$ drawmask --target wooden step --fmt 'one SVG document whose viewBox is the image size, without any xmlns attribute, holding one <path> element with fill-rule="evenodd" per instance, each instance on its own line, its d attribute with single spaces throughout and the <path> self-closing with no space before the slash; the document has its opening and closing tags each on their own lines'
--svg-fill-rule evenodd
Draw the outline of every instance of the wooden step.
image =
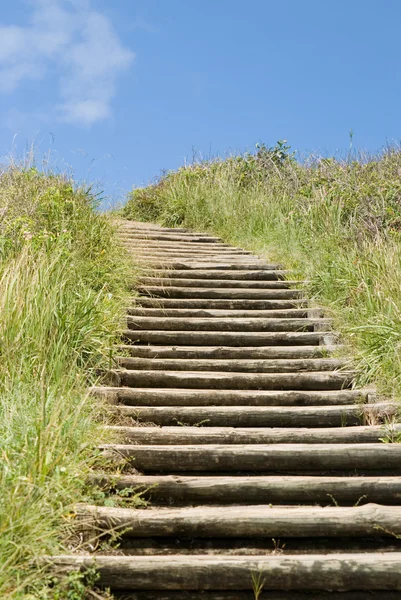
<svg viewBox="0 0 401 600">
<path fill-rule="evenodd" d="M 177 287 L 171 286 L 167 287 L 153 286 L 139 286 L 138 291 L 144 294 L 156 297 L 185 298 L 189 298 L 200 299 L 204 298 L 209 299 L 260 299 L 264 300 L 273 299 L 291 299 L 302 298 L 303 291 L 296 288 L 286 289 L 284 285 L 282 289 L 262 289 L 250 288 L 246 289 L 228 288 L 214 288 L 211 284 L 210 288 L 182 287 Z M 286 282 L 286 284 L 292 285 L 296 282 Z"/>
<path fill-rule="evenodd" d="M 176 233 L 160 232 L 162 233 L 154 232 L 156 233 L 150 232 L 143 232 L 131 233 L 122 237 L 128 238 L 134 240 L 159 240 L 173 242 L 196 242 L 209 245 L 217 242 L 218 243 L 222 242 L 222 239 L 218 237 L 208 236 L 186 233 Z"/>
<path fill-rule="evenodd" d="M 174 475 L 99 475 L 93 476 L 92 481 L 104 489 L 132 489 L 137 491 L 146 490 L 145 496 L 154 502 L 194 503 L 227 504 L 266 503 L 278 505 L 302 504 L 341 505 L 353 506 L 373 502 L 389 505 L 401 505 L 401 476 L 396 477 L 380 476 L 376 477 L 368 476 L 359 477 L 354 475 L 348 477 L 340 476 L 274 476 L 252 475 L 216 476 L 200 475 L 196 476 Z"/>
<path fill-rule="evenodd" d="M 168 249 L 178 249 L 183 248 L 200 249 L 202 250 L 206 248 L 221 249 L 243 250 L 244 252 L 249 253 L 249 251 L 242 248 L 236 247 L 224 242 L 216 242 L 205 244 L 205 242 L 179 241 L 155 240 L 129 236 L 124 236 L 123 240 L 125 244 L 134 247 L 138 247 Z"/>
<path fill-rule="evenodd" d="M 208 262 L 212 264 L 220 265 L 229 261 L 235 264 L 240 264 L 247 268 L 263 262 L 258 263 L 259 259 L 251 255 L 244 255 L 238 252 L 228 253 L 206 252 L 201 253 L 188 251 L 186 252 L 170 252 L 146 250 L 140 251 L 136 249 L 127 250 L 128 255 L 131 256 L 142 266 L 146 262 L 147 269 L 154 264 L 162 261 L 168 269 L 170 265 L 179 262 L 199 263 L 197 261 Z"/>
<path fill-rule="evenodd" d="M 257 259 L 257 257 L 244 251 L 219 248 L 214 249 L 210 247 L 204 250 L 197 250 L 196 248 L 180 249 L 172 249 L 168 250 L 145 247 L 141 248 L 137 246 L 128 246 L 125 250 L 137 256 L 145 256 L 176 257 L 183 257 L 188 258 L 192 257 L 197 260 L 204 258 L 208 259 L 213 257 L 226 260 L 231 257 L 235 260 L 241 260 L 246 259 L 247 262 Z"/>
<path fill-rule="evenodd" d="M 130 233 L 132 234 L 148 232 L 153 233 L 188 233 L 192 235 L 193 233 L 190 229 L 186 228 L 174 227 L 165 227 L 157 224 L 145 222 L 135 221 L 123 221 L 118 224 L 117 230 L 119 234 L 123 234 Z M 209 237 L 209 233 L 198 233 L 197 231 L 197 236 Z"/>
<path fill-rule="evenodd" d="M 239 360 L 231 359 L 220 360 L 216 359 L 174 359 L 142 358 L 124 357 L 120 356 L 115 358 L 118 366 L 126 369 L 141 370 L 191 371 L 209 371 L 271 373 L 282 373 L 287 372 L 291 373 L 303 371 L 311 372 L 316 371 L 333 371 L 346 368 L 348 362 L 338 359 L 279 359 L 275 360 L 271 359 L 262 360 L 240 359 Z"/>
<path fill-rule="evenodd" d="M 261 310 L 282 309 L 306 307 L 308 303 L 306 299 L 297 297 L 293 298 L 261 299 L 204 299 L 194 298 L 182 299 L 164 298 L 138 297 L 134 299 L 135 304 L 144 307 L 173 308 L 187 308 L 191 309 L 198 308 L 229 310 L 235 309 L 254 310 Z M 286 295 L 293 290 L 284 292 Z"/>
<path fill-rule="evenodd" d="M 285 278 L 293 272 L 286 270 L 263 269 L 251 270 L 235 270 L 226 269 L 222 270 L 210 269 L 199 269 L 195 270 L 181 269 L 156 269 L 152 272 L 155 277 L 166 278 L 192 279 L 223 280 L 237 280 L 254 281 L 259 280 L 263 281 L 270 280 L 279 280 Z"/>
<path fill-rule="evenodd" d="M 252 331 L 259 332 L 264 331 L 275 332 L 308 331 L 330 331 L 332 319 L 310 318 L 295 319 L 293 318 L 231 318 L 227 317 L 219 318 L 199 318 L 159 317 L 133 316 L 127 315 L 127 321 L 128 327 L 133 330 L 156 330 L 160 331 L 164 330 L 181 331 L 215 331 L 220 333 L 225 331 L 252 332 Z"/>
<path fill-rule="evenodd" d="M 148 472 L 203 472 L 213 471 L 292 472 L 351 471 L 356 470 L 361 472 L 380 471 L 401 474 L 401 444 L 368 443 L 354 444 L 333 444 L 249 444 L 227 445 L 220 444 L 196 445 L 138 445 L 110 444 L 101 446 L 102 450 L 112 451 L 130 460 L 137 470 Z"/>
<path fill-rule="evenodd" d="M 184 278 L 180 279 L 175 277 L 161 278 L 147 276 L 143 276 L 140 280 L 141 286 L 179 287 L 183 287 L 196 288 L 200 287 L 205 288 L 225 288 L 248 289 L 283 289 L 291 287 L 300 283 L 299 281 L 281 279 L 261 280 L 236 280 L 232 279 L 228 280 L 222 279 L 194 279 Z"/>
<path fill-rule="evenodd" d="M 315 406 L 211 406 L 118 406 L 118 414 L 146 423 L 152 423 L 156 425 L 200 425 L 210 427 L 222 426 L 237 427 L 338 427 L 364 424 L 366 419 L 379 424 L 389 420 L 396 410 L 395 406 L 389 403 L 376 403 L 363 405 Z"/>
<path fill-rule="evenodd" d="M 222 359 L 227 359 L 238 360 L 245 359 L 249 360 L 256 359 L 273 359 L 277 360 L 288 359 L 305 359 L 329 357 L 333 352 L 337 353 L 341 350 L 342 346 L 338 345 L 284 346 L 246 346 L 242 347 L 228 346 L 177 346 L 171 345 L 167 346 L 157 345 L 123 344 L 117 345 L 117 350 L 133 357 L 144 358 L 160 358 L 213 359 L 217 360 Z"/>
<path fill-rule="evenodd" d="M 192 318 L 259 318 L 265 319 L 270 318 L 298 319 L 311 318 L 321 318 L 324 312 L 319 309 L 298 308 L 259 310 L 208 309 L 188 308 L 170 308 L 166 307 L 156 308 L 139 307 L 135 306 L 127 308 L 127 314 L 133 316 L 174 318 L 183 318 L 187 317 Z"/>
<path fill-rule="evenodd" d="M 159 261 L 152 261 L 153 269 L 172 270 L 184 270 L 195 275 L 200 270 L 208 270 L 222 272 L 226 270 L 233 270 L 240 273 L 244 271 L 253 270 L 281 270 L 282 266 L 276 263 L 266 263 L 261 259 L 256 259 L 246 264 L 242 262 L 218 261 L 208 261 L 204 259 L 200 260 L 185 260 L 181 261 L 177 260 L 170 261 L 163 261 L 162 259 Z"/>
<path fill-rule="evenodd" d="M 135 330 L 127 329 L 122 332 L 123 338 L 134 343 L 142 343 L 169 345 L 193 345 L 198 346 L 205 345 L 240 346 L 275 346 L 322 345 L 327 344 L 331 345 L 335 342 L 334 337 L 330 332 L 241 332 L 226 331 L 224 332 L 206 331 L 165 331 Z"/>
<path fill-rule="evenodd" d="M 110 432 L 118 434 L 125 442 L 149 445 L 175 445 L 198 444 L 247 444 L 306 443 L 316 444 L 329 443 L 380 443 L 388 434 L 386 426 L 379 425 L 377 426 L 365 426 L 330 428 L 243 428 L 221 427 L 154 427 L 150 426 L 144 427 L 110 426 L 106 427 Z M 401 424 L 392 428 L 393 435 L 399 435 L 401 431 Z"/>
<path fill-rule="evenodd" d="M 117 600 L 255 600 L 255 595 L 253 591 L 234 591 L 230 592 L 218 591 L 144 591 L 115 593 L 113 597 Z M 327 592 L 323 591 L 315 592 L 312 591 L 306 592 L 281 591 L 263 592 L 259 595 L 260 600 L 399 600 L 400 597 L 398 592 L 384 591 L 369 591 L 368 598 L 365 591 L 359 591 Z"/>
<path fill-rule="evenodd" d="M 320 507 L 296 507 L 274 508 L 267 505 L 217 506 L 204 506 L 177 508 L 138 509 L 106 507 L 85 505 L 78 508 L 78 517 L 85 521 L 85 527 L 118 532 L 124 537 L 162 537 L 166 536 L 185 537 L 267 537 L 271 538 L 336 537 L 396 537 L 401 534 L 401 506 L 385 506 L 377 504 L 367 504 L 356 507 L 340 507 L 336 506 Z"/>
<path fill-rule="evenodd" d="M 354 378 L 353 372 L 337 372 L 327 371 L 271 373 L 250 373 L 203 371 L 172 371 L 113 369 L 109 373 L 111 384 L 117 386 L 140 387 L 162 387 L 241 390 L 328 390 L 349 388 Z"/>
<path fill-rule="evenodd" d="M 140 556 L 64 555 L 54 556 L 47 559 L 48 564 L 58 571 L 68 573 L 74 570 L 96 569 L 99 574 L 99 586 L 123 590 L 252 590 L 252 573 L 261 575 L 264 590 L 364 590 L 401 590 L 401 551 L 384 553 L 320 554 L 310 555 L 238 556 L 224 555 L 211 557 L 203 555 L 179 556 Z"/>
<path fill-rule="evenodd" d="M 360 413 L 363 409 L 362 403 L 374 401 L 374 391 L 367 389 L 351 389 L 318 391 L 248 390 L 217 390 L 178 388 L 134 388 L 105 386 L 92 388 L 92 394 L 107 399 L 113 404 L 121 403 L 127 406 L 165 406 L 177 406 L 200 407 L 207 406 L 242 406 L 244 411 L 251 406 L 328 406 L 351 405 L 358 402 Z"/>
</svg>

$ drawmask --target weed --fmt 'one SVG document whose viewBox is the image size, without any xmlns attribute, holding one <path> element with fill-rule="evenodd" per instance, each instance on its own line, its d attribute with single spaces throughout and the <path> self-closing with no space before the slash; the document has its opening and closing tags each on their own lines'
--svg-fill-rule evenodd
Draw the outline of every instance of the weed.
<svg viewBox="0 0 401 600">
<path fill-rule="evenodd" d="M 251 574 L 252 588 L 254 595 L 255 600 L 259 600 L 265 584 L 266 582 L 265 578 L 263 577 L 263 573 L 259 571 L 260 572 L 252 572 Z"/>
<path fill-rule="evenodd" d="M 63 552 L 68 543 L 73 524 L 72 504 L 84 498 L 85 482 L 94 459 L 93 448 L 100 433 L 107 441 L 107 434 L 95 417 L 98 402 L 87 393 L 88 385 L 95 383 L 99 370 L 107 367 L 127 296 L 126 287 L 128 269 L 110 219 L 96 211 L 96 198 L 89 190 L 78 187 L 64 176 L 41 173 L 34 168 L 13 166 L 0 173 L 0 456 L 0 598 L 44 598 L 77 600 L 84 597 L 85 582 L 78 573 L 57 584 L 50 582 L 36 559 L 42 555 Z"/>
</svg>

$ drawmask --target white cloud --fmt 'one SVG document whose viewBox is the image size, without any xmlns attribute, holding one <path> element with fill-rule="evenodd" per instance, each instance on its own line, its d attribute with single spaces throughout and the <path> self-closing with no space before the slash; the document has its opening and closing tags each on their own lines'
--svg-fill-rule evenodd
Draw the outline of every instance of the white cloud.
<svg viewBox="0 0 401 600">
<path fill-rule="evenodd" d="M 99 12 L 91 8 L 89 0 L 31 0 L 30 4 L 32 8 L 28 26 L 0 26 L 0 92 L 11 93 L 23 82 L 28 79 L 43 79 L 51 70 L 56 72 L 59 92 L 58 114 L 60 119 L 68 122 L 89 125 L 107 118 L 111 113 L 111 102 L 116 90 L 116 82 L 119 74 L 128 69 L 133 62 L 134 54 L 123 46 L 109 19 Z"/>
</svg>

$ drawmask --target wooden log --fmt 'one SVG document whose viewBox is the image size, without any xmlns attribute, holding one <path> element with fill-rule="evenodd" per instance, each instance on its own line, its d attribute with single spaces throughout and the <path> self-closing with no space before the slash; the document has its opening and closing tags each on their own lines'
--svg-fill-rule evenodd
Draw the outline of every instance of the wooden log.
<svg viewBox="0 0 401 600">
<path fill-rule="evenodd" d="M 202 249 L 208 248 L 215 249 L 225 249 L 240 250 L 248 253 L 250 252 L 242 248 L 233 246 L 227 243 L 221 242 L 208 243 L 205 247 L 205 242 L 177 241 L 150 240 L 136 237 L 124 236 L 123 239 L 124 243 L 133 247 L 145 248 L 168 249 L 189 249 L 187 248 Z"/>
<path fill-rule="evenodd" d="M 265 331 L 274 332 L 309 331 L 330 331 L 332 320 L 319 318 L 315 319 L 311 318 L 296 319 L 292 318 L 232 318 L 228 317 L 218 318 L 194 318 L 133 316 L 127 315 L 127 321 L 128 327 L 134 331 L 141 330 L 153 330 L 164 331 L 168 330 L 177 331 L 211 331 L 224 332 L 222 331 L 257 332 Z"/>
<path fill-rule="evenodd" d="M 108 430 L 119 435 L 121 440 L 132 443 L 147 445 L 226 444 L 250 444 L 301 443 L 315 444 L 336 443 L 379 443 L 389 435 L 386 426 L 363 426 L 328 428 L 251 428 L 171 426 L 167 427 L 143 427 L 109 426 Z M 396 436 L 401 434 L 401 425 L 391 427 L 391 434 Z"/>
<path fill-rule="evenodd" d="M 174 243 L 167 242 L 163 243 L 159 242 L 155 242 L 143 241 L 139 243 L 137 242 L 124 241 L 124 247 L 133 251 L 141 251 L 172 252 L 180 252 L 180 251 L 196 253 L 199 251 L 200 254 L 204 253 L 223 252 L 229 254 L 233 253 L 240 254 L 244 256 L 253 256 L 250 251 L 244 249 L 239 247 L 235 247 L 223 244 L 215 244 L 179 243 Z"/>
<path fill-rule="evenodd" d="M 304 307 L 308 306 L 306 298 L 253 300 L 251 299 L 235 299 L 231 300 L 227 299 L 180 299 L 164 298 L 138 297 L 134 299 L 136 306 L 170 308 L 187 308 L 191 309 L 198 308 L 228 310 L 236 309 L 253 310 L 260 310 L 283 309 Z"/>
<path fill-rule="evenodd" d="M 245 264 L 236 262 L 231 263 L 223 261 L 217 262 L 216 261 L 212 262 L 205 260 L 198 260 L 170 261 L 165 262 L 162 260 L 153 262 L 153 269 L 166 269 L 175 270 L 175 269 L 188 271 L 195 274 L 200 269 L 209 269 L 216 271 L 222 272 L 227 269 L 231 269 L 240 273 L 245 270 L 253 269 L 260 270 L 278 270 L 284 268 L 280 265 L 275 263 L 272 264 L 266 263 L 261 259 L 257 259 L 249 264 Z"/>
<path fill-rule="evenodd" d="M 173 287 L 165 288 L 154 286 L 139 287 L 139 291 L 150 296 L 158 297 L 177 298 L 195 298 L 200 299 L 204 298 L 228 300 L 291 300 L 297 298 L 302 298 L 303 293 L 302 290 L 292 289 L 262 290 L 252 289 L 244 290 L 233 288 L 226 288 L 222 289 L 216 288 L 183 288 Z"/>
<path fill-rule="evenodd" d="M 114 452 L 131 460 L 137 469 L 147 472 L 166 472 L 238 471 L 267 472 L 320 471 L 324 470 L 341 471 L 358 470 L 364 472 L 383 470 L 385 472 L 390 470 L 401 474 L 401 445 L 377 443 L 361 444 L 329 444 L 271 444 L 219 445 L 215 444 L 203 445 L 166 446 L 112 444 L 100 446 L 105 450 Z"/>
<path fill-rule="evenodd" d="M 212 244 L 193 245 L 189 243 L 182 245 L 167 244 L 166 246 L 158 246 L 151 242 L 147 242 L 142 244 L 133 243 L 124 241 L 123 244 L 126 249 L 133 252 L 140 252 L 160 254 L 166 253 L 189 254 L 196 256 L 211 255 L 220 255 L 225 256 L 234 255 L 248 258 L 254 256 L 249 251 L 238 248 L 228 246 L 228 247 Z"/>
<path fill-rule="evenodd" d="M 240 346 L 281 346 L 316 345 L 333 344 L 334 338 L 330 332 L 225 332 L 203 331 L 168 331 L 132 330 L 128 329 L 123 331 L 124 338 L 135 343 L 144 343 L 168 345 L 193 345 L 198 346 L 203 345 Z"/>
<path fill-rule="evenodd" d="M 268 280 L 244 280 L 206 279 L 197 279 L 165 277 L 144 276 L 140 278 L 140 286 L 183 287 L 196 288 L 200 287 L 205 288 L 225 288 L 248 289 L 285 289 L 303 282 L 296 280 L 274 279 Z"/>
<path fill-rule="evenodd" d="M 155 406 L 186 406 L 191 407 L 214 406 L 238 406 L 243 407 L 243 413 L 250 406 L 305 406 L 309 407 L 316 406 L 330 406 L 351 405 L 355 403 L 362 404 L 372 399 L 372 391 L 367 389 L 357 389 L 314 391 L 230 390 L 205 390 L 170 388 L 129 388 L 105 386 L 92 388 L 92 394 L 111 400 L 115 404 L 119 402 L 127 406 L 144 406 L 148 407 Z M 358 406 L 360 414 L 364 407 Z"/>
<path fill-rule="evenodd" d="M 47 561 L 53 570 L 68 572 L 77 569 L 84 570 L 95 567 L 100 574 L 99 585 L 113 589 L 154 590 L 252 590 L 252 573 L 260 574 L 264 581 L 264 590 L 368 590 L 401 590 L 401 552 L 385 553 L 368 553 L 316 555 L 235 556 L 225 555 L 211 557 L 206 555 L 179 556 L 106 556 L 64 555 L 48 557 Z"/>
<path fill-rule="evenodd" d="M 165 263 L 163 260 L 154 262 L 154 268 L 160 269 L 183 270 L 191 272 L 195 274 L 199 270 L 209 269 L 209 270 L 222 272 L 225 270 L 232 270 L 240 272 L 248 270 L 281 270 L 283 269 L 282 265 L 275 263 L 265 263 L 262 259 L 258 259 L 249 265 L 235 262 L 233 263 L 221 261 L 220 264 L 215 262 L 209 262 L 204 260 L 200 261 L 176 261 Z"/>
<path fill-rule="evenodd" d="M 169 242 L 196 242 L 209 245 L 216 242 L 220 242 L 223 240 L 218 237 L 198 235 L 195 233 L 190 234 L 180 233 L 166 233 L 164 232 L 160 233 L 156 233 L 150 232 L 139 232 L 132 235 L 132 239 L 139 240 L 163 240 Z"/>
<path fill-rule="evenodd" d="M 303 293 L 301 289 L 273 289 L 269 290 L 261 289 L 247 289 L 245 290 L 233 288 L 226 288 L 222 289 L 210 287 L 209 289 L 205 288 L 187 288 L 173 287 L 141 286 L 137 289 L 142 293 L 156 297 L 185 298 L 203 299 L 201 298 L 214 299 L 260 299 L 264 300 L 273 299 L 290 299 L 301 298 Z"/>
<path fill-rule="evenodd" d="M 213 257 L 226 260 L 231 257 L 242 262 L 243 258 L 248 262 L 258 258 L 244 251 L 236 250 L 213 249 L 199 250 L 194 248 L 182 249 L 157 249 L 145 247 L 142 248 L 137 246 L 135 247 L 126 245 L 125 247 L 128 252 L 132 254 L 146 256 L 175 257 L 183 257 L 188 258 L 193 257 L 196 261 L 204 258 L 208 259 Z"/>
<path fill-rule="evenodd" d="M 250 270 L 234 270 L 226 269 L 222 270 L 210 269 L 200 269 L 196 270 L 180 269 L 168 270 L 170 269 L 156 269 L 153 273 L 155 277 L 170 278 L 168 277 L 177 278 L 220 280 L 254 280 L 276 280 L 283 279 L 292 273 L 291 271 L 281 269 L 273 270 L 262 269 Z"/>
<path fill-rule="evenodd" d="M 203 268 L 208 264 L 212 268 L 224 268 L 231 264 L 233 269 L 241 267 L 242 269 L 261 268 L 265 264 L 263 260 L 256 257 L 249 256 L 227 255 L 204 254 L 202 256 L 198 254 L 186 256 L 178 256 L 152 255 L 146 255 L 139 253 L 134 253 L 137 259 L 142 258 L 150 263 L 163 263 L 165 268 L 174 268 L 174 265 L 184 265 L 179 268 L 184 268 L 187 266 L 193 268 L 197 266 Z"/>
<path fill-rule="evenodd" d="M 227 359 L 223 360 L 213 359 L 171 359 L 120 357 L 116 357 L 115 360 L 120 367 L 127 369 L 143 370 L 202 371 L 249 372 L 262 373 L 281 373 L 286 372 L 291 373 L 303 371 L 311 372 L 316 371 L 334 371 L 347 367 L 347 362 L 339 359 L 276 359 L 257 360 L 245 359 Z"/>
<path fill-rule="evenodd" d="M 380 476 L 376 477 L 366 476 L 332 477 L 326 476 L 256 476 L 196 476 L 174 475 L 123 475 L 117 476 L 95 475 L 92 479 L 93 483 L 105 488 L 121 489 L 132 488 L 137 491 L 148 490 L 144 496 L 151 498 L 152 502 L 198 503 L 205 504 L 253 503 L 278 504 L 317 504 L 330 505 L 334 502 L 343 505 L 363 504 L 367 502 L 375 502 L 387 505 L 401 505 L 401 477 Z"/>
<path fill-rule="evenodd" d="M 163 233 L 164 234 L 175 234 L 202 237 L 206 238 L 213 237 L 216 235 L 205 232 L 195 232 L 187 228 L 179 227 L 166 227 L 152 223 L 136 222 L 135 226 L 130 220 L 129 227 L 125 225 L 117 230 L 122 234 L 143 235 L 144 233 L 157 234 Z"/>
<path fill-rule="evenodd" d="M 113 597 L 117 600 L 255 600 L 255 595 L 253 591 L 248 592 L 244 591 L 229 592 L 205 591 L 198 592 L 194 591 L 160 592 L 161 591 L 127 592 L 115 593 Z M 370 591 L 368 598 L 365 591 L 349 592 L 302 592 L 270 591 L 262 592 L 259 597 L 260 600 L 399 600 L 399 593 L 382 591 L 376 592 Z"/>
<path fill-rule="evenodd" d="M 119 226 L 117 230 L 119 234 L 123 235 L 126 234 L 132 234 L 148 232 L 153 233 L 188 233 L 192 235 L 194 233 L 187 228 L 175 228 L 163 227 L 159 225 L 155 224 L 141 222 L 127 221 L 123 221 Z M 209 234 L 205 233 L 198 233 L 197 231 L 196 236 L 209 237 Z"/>
<path fill-rule="evenodd" d="M 354 378 L 353 373 L 331 371 L 315 372 L 255 373 L 201 371 L 170 371 L 117 369 L 109 372 L 112 382 L 116 381 L 118 385 L 133 387 L 161 387 L 215 389 L 250 390 L 331 390 L 342 389 L 350 387 Z"/>
<path fill-rule="evenodd" d="M 154 358 L 165 359 L 180 358 L 194 359 L 237 360 L 263 360 L 274 359 L 278 360 L 291 359 L 309 359 L 327 357 L 334 352 L 338 352 L 342 349 L 342 345 L 308 346 L 246 346 L 242 347 L 226 346 L 170 346 L 130 344 L 120 344 L 117 348 L 118 351 L 123 351 L 133 357 L 142 358 Z"/>
<path fill-rule="evenodd" d="M 375 415 L 376 423 L 392 417 L 396 411 L 395 406 L 388 403 L 375 403 L 362 406 L 354 405 L 330 406 L 287 406 L 192 406 L 188 407 L 184 406 L 119 406 L 118 411 L 123 415 L 144 422 L 159 425 L 175 425 L 183 423 L 190 425 L 197 425 L 201 422 L 204 426 L 261 427 L 337 427 L 358 425 L 364 421 L 364 414 Z"/>
<path fill-rule="evenodd" d="M 353 537 L 395 537 L 401 534 L 401 506 L 383 506 L 376 504 L 367 504 L 356 507 L 282 507 L 273 508 L 268 505 L 208 506 L 168 508 L 136 509 L 83 505 L 78 508 L 78 516 L 96 530 L 118 531 L 122 537 L 164 537 L 168 536 L 200 538 L 205 537 L 266 537 L 270 538 Z"/>
<path fill-rule="evenodd" d="M 169 307 L 150 308 L 134 306 L 127 308 L 127 314 L 133 316 L 153 317 L 206 318 L 261 318 L 265 319 L 270 318 L 298 319 L 309 318 L 318 318 L 323 316 L 323 311 L 306 308 L 298 308 L 259 310 L 208 309 L 188 308 L 167 308 Z"/>
</svg>

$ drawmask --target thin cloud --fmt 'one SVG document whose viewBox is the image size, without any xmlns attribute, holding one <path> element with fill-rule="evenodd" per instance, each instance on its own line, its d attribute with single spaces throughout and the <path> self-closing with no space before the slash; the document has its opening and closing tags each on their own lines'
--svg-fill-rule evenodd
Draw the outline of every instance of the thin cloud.
<svg viewBox="0 0 401 600">
<path fill-rule="evenodd" d="M 59 98 L 57 109 L 59 119 L 72 123 L 89 125 L 108 118 L 111 114 L 111 103 L 115 94 L 118 76 L 130 67 L 134 59 L 133 52 L 123 46 L 109 19 L 98 11 L 92 9 L 88 0 L 34 0 L 30 2 L 31 8 L 30 20 L 27 26 L 0 26 L 0 92 L 12 93 L 26 80 L 42 80 L 52 71 L 56 70 L 58 82 Z"/>
</svg>

